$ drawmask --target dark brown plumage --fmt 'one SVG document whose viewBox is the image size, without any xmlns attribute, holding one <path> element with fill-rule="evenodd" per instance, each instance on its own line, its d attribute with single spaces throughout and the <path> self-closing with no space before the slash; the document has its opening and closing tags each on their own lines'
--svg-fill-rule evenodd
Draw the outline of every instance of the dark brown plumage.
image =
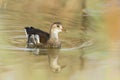
<svg viewBox="0 0 120 80">
<path fill-rule="evenodd" d="M 46 42 L 49 38 L 50 35 L 48 33 L 36 28 L 32 27 L 25 27 L 28 37 L 28 43 L 30 38 L 32 35 L 39 35 L 40 37 L 40 42 L 42 43 L 46 43 Z"/>
</svg>

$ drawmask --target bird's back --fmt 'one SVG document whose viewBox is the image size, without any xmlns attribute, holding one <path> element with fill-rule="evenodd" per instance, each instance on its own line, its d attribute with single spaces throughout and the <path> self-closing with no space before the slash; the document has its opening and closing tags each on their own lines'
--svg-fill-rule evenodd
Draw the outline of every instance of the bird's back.
<svg viewBox="0 0 120 80">
<path fill-rule="evenodd" d="M 47 42 L 49 38 L 49 34 L 48 33 L 36 28 L 32 27 L 25 27 L 26 32 L 28 36 L 35 35 L 39 35 L 40 39 L 40 43 L 46 43 Z M 28 39 L 29 39 L 29 38 L 28 37 Z"/>
</svg>

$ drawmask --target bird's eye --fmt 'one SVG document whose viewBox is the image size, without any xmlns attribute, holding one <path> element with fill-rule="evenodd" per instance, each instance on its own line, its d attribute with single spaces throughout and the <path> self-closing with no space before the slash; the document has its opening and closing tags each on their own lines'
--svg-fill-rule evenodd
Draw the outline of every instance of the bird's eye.
<svg viewBox="0 0 120 80">
<path fill-rule="evenodd" d="M 56 26 L 59 27 L 59 25 Z"/>
</svg>

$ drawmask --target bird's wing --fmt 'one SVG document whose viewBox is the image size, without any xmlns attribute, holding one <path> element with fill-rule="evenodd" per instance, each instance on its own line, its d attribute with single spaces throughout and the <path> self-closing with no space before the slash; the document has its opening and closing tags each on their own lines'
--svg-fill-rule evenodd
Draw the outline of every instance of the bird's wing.
<svg viewBox="0 0 120 80">
<path fill-rule="evenodd" d="M 48 35 L 50 34 L 39 29 L 32 27 L 25 27 L 26 34 L 28 35 L 28 40 L 29 38 L 32 34 L 37 35 L 39 35 L 40 41 L 40 43 L 46 43 L 49 38 L 50 35 Z"/>
</svg>

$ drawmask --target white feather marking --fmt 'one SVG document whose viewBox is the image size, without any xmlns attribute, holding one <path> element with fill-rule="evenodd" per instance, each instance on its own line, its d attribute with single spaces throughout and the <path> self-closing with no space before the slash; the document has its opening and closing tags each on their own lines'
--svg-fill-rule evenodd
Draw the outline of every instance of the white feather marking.
<svg viewBox="0 0 120 80">
<path fill-rule="evenodd" d="M 28 37 L 28 35 L 26 29 L 24 29 L 26 37 L 27 39 Z"/>
<path fill-rule="evenodd" d="M 40 39 L 39 35 L 36 34 L 34 37 L 35 37 L 36 43 L 40 43 Z"/>
<path fill-rule="evenodd" d="M 35 37 L 35 36 L 33 33 L 30 38 L 31 39 L 34 41 L 32 42 L 36 44 Z"/>
</svg>

